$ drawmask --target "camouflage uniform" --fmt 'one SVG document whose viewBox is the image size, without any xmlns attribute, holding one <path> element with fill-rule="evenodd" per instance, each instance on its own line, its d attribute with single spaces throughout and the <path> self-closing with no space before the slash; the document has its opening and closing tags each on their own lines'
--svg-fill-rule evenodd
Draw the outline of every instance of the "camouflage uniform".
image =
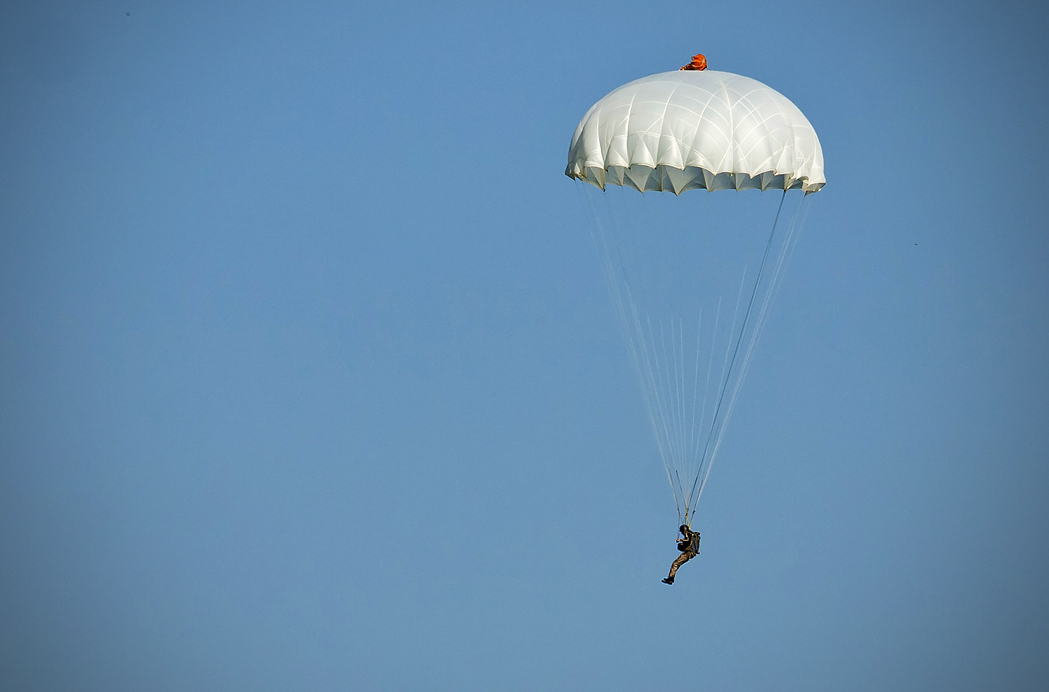
<svg viewBox="0 0 1049 692">
<path fill-rule="evenodd" d="M 679 529 L 683 537 L 677 540 L 677 548 L 681 553 L 673 562 L 668 577 L 663 580 L 664 583 L 670 584 L 674 583 L 676 573 L 683 564 L 699 554 L 700 538 L 700 533 L 692 531 L 688 526 L 682 525 Z"/>
</svg>

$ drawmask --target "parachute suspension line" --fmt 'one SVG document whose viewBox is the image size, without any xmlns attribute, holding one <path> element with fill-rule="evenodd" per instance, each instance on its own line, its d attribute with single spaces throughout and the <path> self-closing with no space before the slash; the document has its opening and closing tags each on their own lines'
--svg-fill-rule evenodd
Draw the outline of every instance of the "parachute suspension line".
<svg viewBox="0 0 1049 692">
<path fill-rule="evenodd" d="M 723 437 L 724 431 L 740 388 L 746 365 L 756 342 L 757 328 L 752 331 L 752 337 L 745 352 L 740 374 L 736 381 L 725 415 L 717 430 L 716 440 L 705 470 L 701 477 L 697 475 L 686 503 L 686 509 L 699 501 Z M 755 281 L 729 366 L 729 377 L 734 367 L 737 356 L 745 335 L 763 272 L 767 261 L 786 197 L 786 189 L 781 197 Z M 711 431 L 712 435 L 723 404 L 726 390 L 722 387 L 714 414 Z M 769 303 L 767 293 L 759 311 L 759 322 L 763 323 L 766 317 Z M 782 260 L 777 263 L 775 275 L 779 275 L 782 264 Z M 769 294 L 774 286 L 769 285 Z"/>
<path fill-rule="evenodd" d="M 592 198 L 580 189 L 595 225 L 591 227 L 591 238 L 604 261 L 603 265 L 604 273 L 628 347 L 628 353 L 643 391 L 647 394 L 643 399 L 649 420 L 672 492 L 679 517 L 682 517 L 681 507 L 685 494 L 680 478 L 674 469 L 673 450 L 669 447 L 670 435 L 666 427 L 666 407 L 659 388 L 656 372 L 658 366 L 653 364 L 653 349 L 649 349 L 649 340 L 655 345 L 650 321 L 647 334 L 640 317 L 618 241 L 618 231 L 613 227 L 611 233 L 605 232 Z M 614 226 L 616 217 L 611 211 L 607 195 L 604 200 L 609 207 L 609 220 Z M 623 281 L 617 281 L 617 275 L 622 277 Z"/>
<path fill-rule="evenodd" d="M 694 465 L 695 470 L 690 476 L 693 480 L 693 484 L 685 501 L 686 507 L 686 513 L 695 507 L 695 503 L 692 499 L 697 482 L 701 475 L 705 463 L 709 465 L 707 453 L 718 422 L 717 416 L 721 398 L 729 384 L 731 376 L 731 367 L 730 360 L 733 344 L 731 337 L 735 332 L 735 328 L 739 315 L 739 311 L 746 286 L 746 267 L 744 267 L 733 313 L 733 317 L 728 332 L 730 338 L 726 340 L 726 347 L 724 360 L 718 380 L 717 392 L 718 406 L 713 413 L 710 423 L 710 428 L 703 438 L 704 444 L 702 450 L 696 449 Z M 710 362 L 712 366 L 716 341 L 715 333 L 715 341 L 711 346 Z M 708 383 L 706 392 L 709 392 L 709 368 L 708 371 Z"/>
<path fill-rule="evenodd" d="M 681 478 L 681 470 L 689 471 L 686 462 L 690 455 L 685 430 L 685 391 L 683 322 L 670 317 L 668 322 L 658 321 L 657 325 L 647 316 L 642 320 L 634 291 L 619 244 L 619 232 L 615 236 L 618 266 L 612 266 L 612 288 L 617 300 L 625 303 L 621 312 L 621 323 L 630 348 L 636 356 L 633 360 L 644 398 L 651 425 L 671 487 L 680 520 L 687 486 Z M 617 216 L 609 209 L 609 218 L 614 225 Z M 617 268 L 622 282 L 614 281 Z M 692 470 L 686 477 L 690 481 L 694 474 Z M 657 341 L 656 326 L 660 329 Z M 611 206 L 610 196 L 605 200 Z"/>
<path fill-rule="evenodd" d="M 790 258 L 796 245 L 802 224 L 798 221 L 804 219 L 803 209 L 808 211 L 803 199 L 801 204 L 795 210 L 786 231 L 786 237 L 769 281 L 769 287 L 766 292 L 755 323 L 754 335 L 748 344 L 740 374 L 744 376 L 748 368 L 751 355 L 769 317 L 771 305 L 775 300 L 782 283 L 783 271 Z M 735 392 L 740 389 L 738 383 Z"/>
<path fill-rule="evenodd" d="M 706 412 L 709 401 L 710 383 L 713 370 L 714 355 L 716 344 L 722 304 L 722 297 L 719 297 L 711 336 L 710 347 L 705 376 L 703 401 L 698 424 L 692 427 L 694 436 L 704 425 Z M 690 467 L 691 471 L 690 478 L 697 478 L 702 468 L 703 456 L 697 443 L 694 449 Z"/>
<path fill-rule="evenodd" d="M 670 337 L 670 344 L 668 349 L 662 319 L 660 323 L 660 338 L 663 350 L 663 360 L 665 377 L 668 387 L 667 391 L 671 398 L 669 409 L 671 413 L 670 429 L 672 434 L 671 448 L 680 453 L 680 443 L 679 439 L 680 423 L 678 419 L 681 411 L 677 405 L 678 400 L 677 353 L 674 321 L 671 317 L 669 321 Z M 672 454 L 676 458 L 678 454 Z"/>
<path fill-rule="evenodd" d="M 730 416 L 743 381 L 749 368 L 751 356 L 767 322 L 772 304 L 775 300 L 782 282 L 783 270 L 789 260 L 798 241 L 808 207 L 803 199 L 792 216 L 771 278 L 755 323 L 755 327 L 746 350 L 738 379 L 729 400 L 726 419 Z M 711 455 L 711 462 L 716 455 L 723 438 L 724 428 L 722 428 L 715 443 L 714 449 Z M 699 489 L 700 496 L 707 480 L 705 475 Z"/>
<path fill-rule="evenodd" d="M 687 408 L 687 401 L 686 358 L 684 335 L 684 322 L 682 317 L 678 319 L 678 348 L 679 362 L 678 366 L 679 384 L 679 410 L 682 418 L 681 427 L 679 432 L 682 454 L 687 457 L 689 446 L 690 428 L 685 427 L 688 421 Z"/>
<path fill-rule="evenodd" d="M 700 308 L 697 320 L 696 355 L 692 393 L 693 393 L 691 411 L 691 423 L 687 449 L 693 449 L 696 443 L 695 441 L 697 428 L 696 413 L 698 406 L 698 383 L 700 364 L 701 343 L 702 335 L 702 308 Z M 699 425 L 702 425 L 702 417 L 701 415 Z"/>
<path fill-rule="evenodd" d="M 663 392 L 669 392 L 668 385 L 664 385 L 666 366 L 665 340 L 662 363 L 660 359 L 660 351 L 656 349 L 655 331 L 650 320 L 647 316 L 643 325 L 633 299 L 633 294 L 627 287 L 628 295 L 631 299 L 631 307 L 634 314 L 634 331 L 629 331 L 629 324 L 624 324 L 628 340 L 636 339 L 638 348 L 643 358 L 637 366 L 637 375 L 643 380 L 642 387 L 647 389 L 646 405 L 650 411 L 650 420 L 659 445 L 666 451 L 663 457 L 669 473 L 674 467 L 675 451 L 673 445 L 673 437 L 670 429 L 673 425 L 673 416 Z M 650 400 L 655 402 L 655 412 L 651 410 Z"/>
<path fill-rule="evenodd" d="M 674 491 L 676 511 L 677 511 L 679 522 L 682 521 L 682 516 L 681 504 L 678 498 L 683 498 L 684 496 L 683 484 L 681 482 L 679 473 L 675 469 L 674 474 L 676 485 L 671 484 Z M 687 517 L 687 511 L 685 516 Z"/>
<path fill-rule="evenodd" d="M 701 426 L 705 420 L 705 413 L 708 401 L 706 394 L 709 390 L 711 376 L 713 363 L 713 355 L 716 343 L 716 338 L 721 309 L 722 299 L 720 296 L 718 300 L 718 305 L 715 317 L 715 322 L 710 350 L 704 388 L 704 398 L 703 409 L 701 413 L 700 420 Z M 701 466 L 702 460 L 700 457 L 699 463 Z"/>
<path fill-rule="evenodd" d="M 786 236 L 779 254 L 755 322 L 755 326 L 748 344 L 736 383 L 729 400 L 726 421 L 730 415 L 748 369 L 752 354 L 768 320 L 771 306 L 774 302 L 782 283 L 783 270 L 788 263 L 796 246 L 808 207 L 804 198 L 794 212 L 786 231 Z M 711 459 L 716 455 L 723 436 L 723 431 L 718 436 Z"/>
<path fill-rule="evenodd" d="M 672 416 L 670 427 L 674 434 L 673 444 L 677 450 L 676 458 L 686 458 L 687 451 L 684 427 L 684 412 L 683 347 L 681 336 L 683 326 L 679 325 L 675 328 L 675 319 L 669 318 L 670 334 L 670 349 L 667 348 L 662 322 L 660 324 L 660 334 L 663 345 L 664 355 L 663 359 L 668 391 L 672 393 L 675 405 L 670 407 Z M 672 375 L 674 382 L 669 382 Z M 668 361 L 673 364 L 668 365 Z"/>
<path fill-rule="evenodd" d="M 618 198 L 604 193 L 606 215 L 598 214 L 593 192 L 584 186 L 577 186 L 594 223 L 590 227 L 591 238 L 603 261 L 603 272 L 626 343 L 629 357 L 642 390 L 644 406 L 681 523 L 690 525 L 722 442 L 739 393 L 784 274 L 784 268 L 795 248 L 799 218 L 803 219 L 807 204 L 796 208 L 785 234 L 779 226 L 787 193 L 781 197 L 756 276 L 748 282 L 749 270 L 744 266 L 730 323 L 724 334 L 721 317 L 725 297 L 719 297 L 712 322 L 701 306 L 696 317 L 695 358 L 688 351 L 684 317 L 678 316 L 663 318 L 646 315 L 642 309 L 643 295 L 627 257 L 632 218 L 628 208 L 612 210 Z M 706 361 L 703 394 L 699 393 L 700 366 Z M 714 371 L 715 359 L 721 362 L 717 375 Z M 706 419 L 706 410 L 712 410 L 712 418 Z"/>
</svg>

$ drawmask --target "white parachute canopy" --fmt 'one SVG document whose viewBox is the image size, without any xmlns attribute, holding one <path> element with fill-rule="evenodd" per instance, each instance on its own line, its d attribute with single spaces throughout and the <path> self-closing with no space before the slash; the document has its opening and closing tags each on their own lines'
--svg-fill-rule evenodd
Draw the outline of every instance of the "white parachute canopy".
<svg viewBox="0 0 1049 692">
<path fill-rule="evenodd" d="M 603 188 L 609 183 L 645 191 L 673 191 L 676 195 L 691 189 L 741 189 L 818 191 L 824 184 L 822 149 L 814 129 L 799 109 L 788 99 L 759 81 L 731 73 L 707 70 L 666 72 L 639 79 L 616 89 L 596 103 L 581 120 L 572 139 L 566 175 Z"/>
<path fill-rule="evenodd" d="M 807 209 L 804 199 L 824 186 L 823 157 L 817 134 L 801 111 L 783 95 L 755 80 L 730 73 L 705 70 L 683 70 L 650 76 L 621 86 L 597 102 L 581 120 L 571 140 L 566 175 L 602 190 L 579 188 L 593 219 L 594 237 L 644 400 L 647 416 L 674 495 L 680 522 L 690 525 L 738 395 Z M 696 189 L 780 191 L 776 194 L 702 195 L 680 193 Z M 630 191 L 668 191 L 675 195 L 640 195 Z"/>
</svg>

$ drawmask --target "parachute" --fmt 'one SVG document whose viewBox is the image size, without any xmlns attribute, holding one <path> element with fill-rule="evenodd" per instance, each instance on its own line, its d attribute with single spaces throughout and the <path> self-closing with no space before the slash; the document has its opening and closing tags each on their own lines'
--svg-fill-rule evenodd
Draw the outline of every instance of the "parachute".
<svg viewBox="0 0 1049 692">
<path fill-rule="evenodd" d="M 702 54 L 680 70 L 648 76 L 617 88 L 589 108 L 572 137 L 565 175 L 601 190 L 578 188 L 593 220 L 593 234 L 643 397 L 646 412 L 673 494 L 680 523 L 690 525 L 724 435 L 741 386 L 804 219 L 808 195 L 825 186 L 822 149 L 814 129 L 799 109 L 784 96 L 753 78 L 707 69 Z M 761 191 L 734 195 L 699 195 L 696 191 Z M 633 192 L 668 192 L 673 195 L 639 195 Z"/>
</svg>

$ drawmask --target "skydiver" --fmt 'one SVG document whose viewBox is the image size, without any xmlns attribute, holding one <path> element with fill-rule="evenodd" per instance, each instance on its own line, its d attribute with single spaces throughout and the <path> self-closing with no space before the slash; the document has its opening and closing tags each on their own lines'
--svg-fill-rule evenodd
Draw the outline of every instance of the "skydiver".
<svg viewBox="0 0 1049 692">
<path fill-rule="evenodd" d="M 673 562 L 668 577 L 663 579 L 662 582 L 668 584 L 673 584 L 675 579 L 675 574 L 682 565 L 699 554 L 700 538 L 700 533 L 691 530 L 688 525 L 682 524 L 679 528 L 682 538 L 677 539 L 677 548 L 681 553 Z"/>
</svg>

